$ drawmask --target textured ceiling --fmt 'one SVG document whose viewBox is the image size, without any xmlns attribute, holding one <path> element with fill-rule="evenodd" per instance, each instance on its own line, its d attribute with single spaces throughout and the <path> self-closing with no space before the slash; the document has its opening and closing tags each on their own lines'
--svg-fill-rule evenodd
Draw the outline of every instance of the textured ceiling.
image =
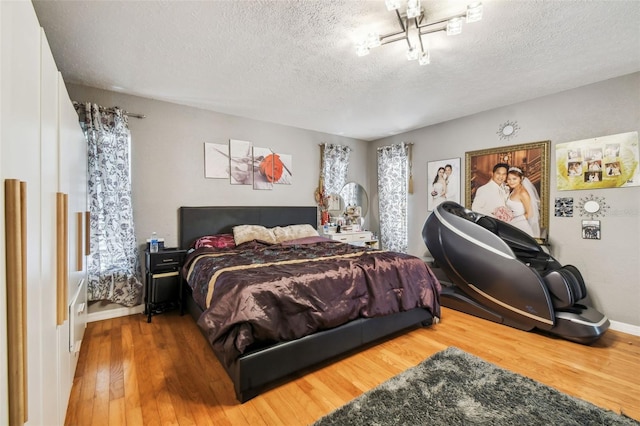
<svg viewBox="0 0 640 426">
<path fill-rule="evenodd" d="M 529 1 L 485 0 L 483 21 L 464 25 L 461 35 L 448 37 L 442 32 L 426 36 L 431 48 L 431 64 L 425 67 L 405 59 L 406 44 L 399 42 L 376 48 L 366 57 L 356 57 L 354 43 L 373 28 L 382 33 L 396 30 L 395 15 L 387 11 L 383 0 L 371 1 L 318 0 L 296 1 L 76 1 L 48 0 L 34 2 L 37 14 L 46 33 L 57 64 L 66 81 L 276 123 L 367 140 L 372 140 L 630 73 L 640 71 L 640 1 Z M 429 20 L 450 16 L 466 9 L 466 2 L 455 0 L 422 1 Z"/>
</svg>

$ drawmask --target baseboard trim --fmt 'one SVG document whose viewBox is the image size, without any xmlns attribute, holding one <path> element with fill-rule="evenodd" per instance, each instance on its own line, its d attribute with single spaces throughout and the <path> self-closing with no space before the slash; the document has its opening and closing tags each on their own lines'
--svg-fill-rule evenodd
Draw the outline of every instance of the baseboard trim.
<svg viewBox="0 0 640 426">
<path fill-rule="evenodd" d="M 132 307 L 124 307 L 115 309 L 111 309 L 90 313 L 88 313 L 87 318 L 87 322 L 92 322 L 115 318 L 131 315 L 143 313 L 144 311 L 144 305 L 143 304 Z"/>
<path fill-rule="evenodd" d="M 95 312 L 87 314 L 87 322 L 92 322 L 115 318 L 125 316 L 137 314 L 144 312 L 144 305 L 142 304 L 130 308 L 126 307 Z M 622 332 L 636 336 L 640 336 L 640 326 L 638 326 L 610 320 L 610 329 L 616 331 Z"/>
<path fill-rule="evenodd" d="M 640 336 L 640 326 L 637 326 L 620 322 L 610 320 L 610 329 L 613 330 L 629 334 L 636 336 Z"/>
</svg>

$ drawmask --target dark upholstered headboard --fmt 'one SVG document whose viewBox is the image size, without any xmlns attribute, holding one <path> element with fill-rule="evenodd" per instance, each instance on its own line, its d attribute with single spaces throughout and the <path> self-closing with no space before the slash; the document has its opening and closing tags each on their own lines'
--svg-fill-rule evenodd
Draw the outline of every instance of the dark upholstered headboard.
<svg viewBox="0 0 640 426">
<path fill-rule="evenodd" d="M 262 225 L 266 227 L 284 226 L 296 224 L 309 224 L 316 228 L 318 219 L 316 206 L 306 207 L 277 207 L 273 206 L 263 207 L 232 207 L 213 206 L 209 207 L 179 207 L 179 240 L 180 248 L 188 249 L 195 240 L 200 236 L 224 233 L 231 233 L 234 226 L 247 224 L 256 225 Z"/>
</svg>

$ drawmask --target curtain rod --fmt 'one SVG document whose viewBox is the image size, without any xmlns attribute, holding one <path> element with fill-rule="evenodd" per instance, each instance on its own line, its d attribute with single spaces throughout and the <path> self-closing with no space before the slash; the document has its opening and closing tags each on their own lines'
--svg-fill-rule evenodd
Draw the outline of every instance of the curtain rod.
<svg viewBox="0 0 640 426">
<path fill-rule="evenodd" d="M 135 113 L 129 112 L 123 109 L 122 110 L 122 114 L 131 117 L 135 118 L 142 119 L 146 118 L 146 115 L 142 114 Z M 99 106 L 99 109 L 105 111 L 113 113 L 116 110 L 112 107 L 107 107 Z M 82 104 L 80 102 L 72 101 L 78 104 Z"/>
<path fill-rule="evenodd" d="M 142 119 L 146 118 L 146 115 L 142 114 L 134 113 L 129 112 L 125 110 L 123 110 L 123 114 L 129 116 L 127 117 L 139 118 L 137 119 Z M 107 109 L 110 110 L 112 109 Z M 111 112 L 113 112 L 112 110 Z"/>
<path fill-rule="evenodd" d="M 322 147 L 326 145 L 332 145 L 337 146 L 351 150 L 352 148 L 350 146 L 346 145 L 342 145 L 334 143 L 320 143 L 319 146 Z"/>
<path fill-rule="evenodd" d="M 146 115 L 142 114 L 134 113 L 129 112 L 123 109 L 122 110 L 122 114 L 131 117 L 135 118 L 142 119 L 146 118 Z M 102 110 L 113 113 L 115 112 L 115 109 L 111 107 L 108 108 L 104 107 L 100 107 Z"/>
</svg>

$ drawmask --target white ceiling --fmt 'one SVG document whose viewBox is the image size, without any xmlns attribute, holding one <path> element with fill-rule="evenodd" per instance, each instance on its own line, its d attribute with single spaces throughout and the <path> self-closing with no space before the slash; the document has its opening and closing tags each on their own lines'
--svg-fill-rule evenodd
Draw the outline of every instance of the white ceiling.
<svg viewBox="0 0 640 426">
<path fill-rule="evenodd" d="M 426 37 L 431 47 L 431 64 L 425 67 L 406 60 L 404 41 L 376 48 L 366 57 L 356 57 L 354 43 L 373 28 L 383 33 L 397 29 L 395 14 L 387 11 L 383 0 L 225 1 L 78 1 L 48 0 L 34 2 L 37 14 L 47 36 L 57 63 L 66 81 L 266 121 L 366 140 L 376 139 L 630 73 L 640 70 L 640 1 L 485 0 L 483 21 L 464 25 L 461 35 L 449 37 L 441 32 Z M 464 10 L 467 2 L 458 0 L 422 1 L 428 20 L 446 17 Z"/>
</svg>

